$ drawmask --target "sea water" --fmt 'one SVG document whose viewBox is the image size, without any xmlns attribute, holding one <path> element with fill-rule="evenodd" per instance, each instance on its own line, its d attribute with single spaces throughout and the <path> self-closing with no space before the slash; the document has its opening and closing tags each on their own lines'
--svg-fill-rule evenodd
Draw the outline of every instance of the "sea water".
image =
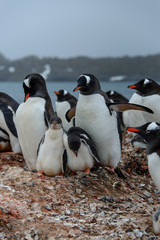
<svg viewBox="0 0 160 240">
<path fill-rule="evenodd" d="M 13 98 L 18 102 L 20 103 L 24 101 L 24 94 L 23 87 L 21 82 L 0 82 L 0 92 L 4 92 L 11 96 Z M 129 99 L 131 96 L 135 91 L 135 90 L 126 88 L 129 85 L 134 84 L 133 82 L 123 81 L 111 82 L 108 81 L 104 82 L 100 82 L 102 90 L 105 91 L 114 90 L 120 93 Z M 73 90 L 77 85 L 77 81 L 73 82 L 46 82 L 47 88 L 53 104 L 53 106 L 55 106 L 56 94 L 55 96 L 54 91 L 57 91 L 61 89 L 64 89 L 68 91 L 76 97 L 78 98 L 78 95 L 79 91 L 75 92 L 73 92 Z"/>
</svg>

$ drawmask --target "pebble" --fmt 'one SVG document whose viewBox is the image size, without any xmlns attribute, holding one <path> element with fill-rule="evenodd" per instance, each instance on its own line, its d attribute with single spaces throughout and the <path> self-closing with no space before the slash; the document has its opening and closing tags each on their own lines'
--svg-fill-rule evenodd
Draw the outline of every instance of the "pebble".
<svg viewBox="0 0 160 240">
<path fill-rule="evenodd" d="M 66 209 L 65 213 L 66 215 L 70 215 L 71 213 L 71 211 L 67 209 Z"/>
<path fill-rule="evenodd" d="M 76 194 L 81 194 L 82 192 L 82 190 L 80 189 L 76 189 Z"/>
<path fill-rule="evenodd" d="M 146 190 L 142 193 L 149 198 L 151 197 L 151 194 L 147 191 Z"/>
<path fill-rule="evenodd" d="M 91 203 L 90 206 L 90 208 L 92 212 L 96 212 L 97 208 L 96 210 L 96 204 L 95 203 Z"/>
<path fill-rule="evenodd" d="M 45 205 L 45 209 L 49 210 L 50 212 L 52 209 L 49 205 Z"/>
</svg>

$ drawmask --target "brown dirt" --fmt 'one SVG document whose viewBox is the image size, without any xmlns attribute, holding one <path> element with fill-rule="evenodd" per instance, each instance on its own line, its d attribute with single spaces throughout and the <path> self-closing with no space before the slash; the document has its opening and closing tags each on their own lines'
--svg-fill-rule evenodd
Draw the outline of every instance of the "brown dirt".
<svg viewBox="0 0 160 240">
<path fill-rule="evenodd" d="M 8 153 L 0 153 L 0 239 L 26 239 L 30 240 L 47 239 L 51 240 L 56 239 L 127 239 L 159 239 L 154 235 L 152 225 L 152 215 L 159 205 L 159 194 L 148 172 L 147 161 L 145 151 L 132 148 L 129 143 L 131 135 L 125 134 L 122 152 L 122 160 L 120 164 L 121 169 L 127 179 L 120 178 L 115 174 L 109 173 L 106 169 L 102 168 L 92 170 L 90 174 L 78 173 L 77 175 L 66 177 L 49 177 L 28 171 L 22 156 Z"/>
</svg>

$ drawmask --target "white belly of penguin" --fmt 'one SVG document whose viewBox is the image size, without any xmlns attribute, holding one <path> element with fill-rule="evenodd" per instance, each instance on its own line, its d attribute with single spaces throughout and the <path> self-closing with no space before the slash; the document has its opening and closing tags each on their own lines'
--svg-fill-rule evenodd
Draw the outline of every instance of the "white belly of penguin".
<svg viewBox="0 0 160 240">
<path fill-rule="evenodd" d="M 63 128 L 64 128 L 67 132 L 69 128 L 73 126 L 73 121 L 72 119 L 69 123 L 67 120 L 65 116 L 66 112 L 70 109 L 70 104 L 66 101 L 62 102 L 56 102 L 56 109 L 57 115 L 62 121 Z"/>
<path fill-rule="evenodd" d="M 160 158 L 158 154 L 157 153 L 153 153 L 147 156 L 148 158 L 148 163 L 149 171 L 153 180 L 154 183 L 160 192 Z"/>
<path fill-rule="evenodd" d="M 99 94 L 85 96 L 79 93 L 79 97 L 76 110 L 76 118 L 75 116 L 76 125 L 84 129 L 90 136 L 94 142 L 96 146 L 97 151 L 100 158 L 100 162 L 102 166 L 111 166 L 115 167 L 119 162 L 121 157 L 121 153 L 120 140 L 117 126 L 117 122 L 116 113 L 113 111 L 111 116 L 106 105 L 104 98 Z"/>
<path fill-rule="evenodd" d="M 37 151 L 39 143 L 43 136 L 47 128 L 46 127 L 44 120 L 45 101 L 43 98 L 35 97 L 33 98 L 29 98 L 26 102 L 21 104 L 18 109 L 16 113 L 16 126 L 19 140 L 23 155 L 26 162 L 30 170 L 31 169 L 35 169 L 36 167 Z"/>
<path fill-rule="evenodd" d="M 94 160 L 92 156 L 91 155 L 89 150 L 85 144 L 81 142 L 81 145 L 78 151 L 78 153 L 77 158 L 75 155 L 72 150 L 70 150 L 68 143 L 66 134 L 64 134 L 63 140 L 64 138 L 64 143 L 67 153 L 67 164 L 69 168 L 73 171 L 83 171 L 88 168 L 90 169 L 91 168 L 94 166 Z"/>
<path fill-rule="evenodd" d="M 48 129 L 45 134 L 45 138 L 44 143 L 42 143 L 40 147 L 39 152 L 37 159 L 36 169 L 39 171 L 43 171 L 46 175 L 51 176 L 55 176 L 62 172 L 62 158 L 64 149 L 63 140 L 63 133 L 62 129 L 58 130 L 56 130 Z"/>
</svg>

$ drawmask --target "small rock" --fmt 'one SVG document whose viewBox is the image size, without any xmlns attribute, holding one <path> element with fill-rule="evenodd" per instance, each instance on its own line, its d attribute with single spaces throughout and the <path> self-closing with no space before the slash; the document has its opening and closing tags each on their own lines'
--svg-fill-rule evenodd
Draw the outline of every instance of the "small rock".
<svg viewBox="0 0 160 240">
<path fill-rule="evenodd" d="M 71 213 L 71 211 L 66 209 L 65 213 L 66 215 L 70 215 Z"/>
<path fill-rule="evenodd" d="M 146 197 L 150 198 L 151 196 L 151 195 L 148 191 L 144 191 L 143 193 Z"/>
<path fill-rule="evenodd" d="M 90 206 L 90 208 L 92 212 L 96 212 L 97 208 L 96 210 L 96 204 L 95 203 L 91 203 Z"/>
<path fill-rule="evenodd" d="M 45 205 L 45 209 L 49 210 L 50 212 L 52 209 L 49 205 Z"/>
<path fill-rule="evenodd" d="M 82 190 L 80 189 L 76 189 L 76 194 L 81 194 L 82 192 Z"/>
<path fill-rule="evenodd" d="M 138 230 L 140 229 L 135 229 L 134 232 L 137 238 L 141 238 L 143 235 L 143 233 Z"/>
</svg>

